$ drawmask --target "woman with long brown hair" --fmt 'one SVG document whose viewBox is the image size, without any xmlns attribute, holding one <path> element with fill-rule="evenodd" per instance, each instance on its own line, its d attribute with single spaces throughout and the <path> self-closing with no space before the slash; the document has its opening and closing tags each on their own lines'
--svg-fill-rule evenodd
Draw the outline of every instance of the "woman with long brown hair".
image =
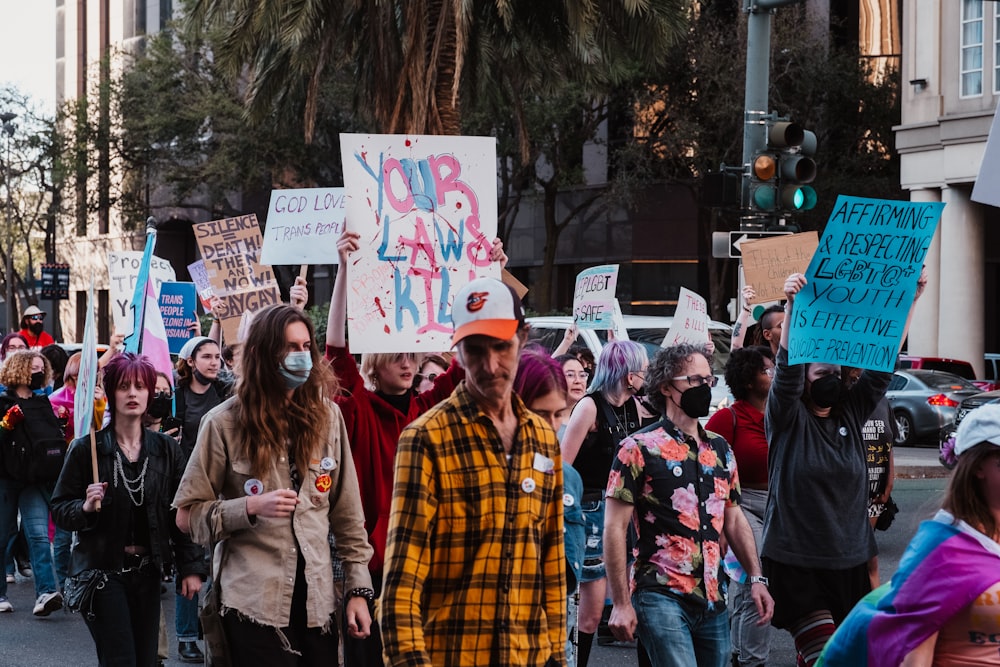
<svg viewBox="0 0 1000 667">
<path fill-rule="evenodd" d="M 346 577 L 346 622 L 352 636 L 366 637 L 371 623 L 367 602 L 373 595 L 367 565 L 372 552 L 366 537 L 356 475 L 341 411 L 328 399 L 335 382 L 316 345 L 312 321 L 296 307 L 276 304 L 257 313 L 244 342 L 240 376 L 233 397 L 204 416 L 197 442 L 174 503 L 179 508 L 178 524 L 201 543 L 209 546 L 224 540 L 214 558 L 219 566 L 212 576 L 220 591 L 223 623 L 232 664 L 326 665 L 338 652 L 337 628 L 333 618 L 336 602 L 328 535 L 333 532 Z"/>
</svg>

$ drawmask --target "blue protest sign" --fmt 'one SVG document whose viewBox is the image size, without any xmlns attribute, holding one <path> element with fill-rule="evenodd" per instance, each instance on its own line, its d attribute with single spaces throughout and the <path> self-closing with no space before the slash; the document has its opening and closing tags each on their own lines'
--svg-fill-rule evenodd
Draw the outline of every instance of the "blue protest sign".
<svg viewBox="0 0 1000 667">
<path fill-rule="evenodd" d="M 918 279 L 944 205 L 938 202 L 914 202 L 867 199 L 840 195 L 806 273 L 807 283 L 795 299 L 789 335 L 789 363 L 824 362 L 888 372 L 894 368 L 908 313 L 914 298 Z"/>
<path fill-rule="evenodd" d="M 192 337 L 192 332 L 187 328 L 187 324 L 197 317 L 197 294 L 195 284 L 190 282 L 164 282 L 160 284 L 159 305 L 167 338 L 170 354 L 177 354 L 186 341 Z"/>
</svg>

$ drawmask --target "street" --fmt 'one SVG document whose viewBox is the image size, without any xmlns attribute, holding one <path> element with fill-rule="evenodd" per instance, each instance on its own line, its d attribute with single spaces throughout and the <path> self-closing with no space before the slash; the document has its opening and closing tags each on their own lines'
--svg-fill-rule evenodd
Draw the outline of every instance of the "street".
<svg viewBox="0 0 1000 667">
<path fill-rule="evenodd" d="M 0 667 L 62 667 L 97 664 L 93 643 L 80 616 L 59 611 L 47 618 L 35 618 L 31 615 L 34 593 L 31 581 L 19 578 L 18 583 L 8 586 L 9 597 L 15 609 L 14 613 L 0 615 Z M 900 557 L 920 521 L 933 515 L 938 508 L 947 482 L 946 478 L 925 478 L 914 475 L 914 479 L 897 479 L 893 496 L 901 510 L 889 531 L 876 533 L 879 546 L 882 580 L 886 581 L 896 569 Z M 936 473 L 936 449 L 901 448 L 897 456 L 897 467 L 903 462 L 905 471 Z M 597 667 L 628 667 L 637 663 L 634 648 L 606 647 L 597 646 L 596 641 L 590 663 Z M 795 667 L 794 649 L 790 637 L 786 632 L 778 631 L 773 642 L 770 664 L 776 667 Z M 171 667 L 183 665 L 176 658 L 176 641 L 173 629 L 173 586 L 169 583 L 170 593 L 163 596 L 171 657 L 164 663 Z"/>
</svg>

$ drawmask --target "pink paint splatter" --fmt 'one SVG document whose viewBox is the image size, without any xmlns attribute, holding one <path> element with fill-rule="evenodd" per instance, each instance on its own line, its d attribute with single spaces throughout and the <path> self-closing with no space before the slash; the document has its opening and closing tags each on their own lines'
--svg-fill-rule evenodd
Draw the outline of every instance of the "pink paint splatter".
<svg viewBox="0 0 1000 667">
<path fill-rule="evenodd" d="M 457 201 L 455 205 L 456 209 L 461 209 L 462 207 L 462 203 Z"/>
<path fill-rule="evenodd" d="M 386 315 L 385 311 L 382 305 L 379 297 L 375 297 L 374 302 L 381 316 L 384 318 Z"/>
<path fill-rule="evenodd" d="M 411 141 L 408 139 L 406 139 L 405 142 L 405 146 L 409 147 L 410 145 L 411 147 Z"/>
<path fill-rule="evenodd" d="M 384 325 L 384 331 L 386 334 L 390 334 L 390 328 L 388 325 Z"/>
</svg>

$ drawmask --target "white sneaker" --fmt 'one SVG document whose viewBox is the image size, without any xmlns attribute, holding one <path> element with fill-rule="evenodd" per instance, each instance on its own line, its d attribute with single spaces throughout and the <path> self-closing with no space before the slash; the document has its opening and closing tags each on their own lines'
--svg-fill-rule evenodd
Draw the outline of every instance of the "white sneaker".
<svg viewBox="0 0 1000 667">
<path fill-rule="evenodd" d="M 0 597 L 0 613 L 13 612 L 13 607 L 6 597 Z"/>
<path fill-rule="evenodd" d="M 58 592 L 53 592 L 49 593 L 45 593 L 39 596 L 33 609 L 34 616 L 44 617 L 61 608 L 63 604 L 63 600 L 62 595 Z"/>
<path fill-rule="evenodd" d="M 6 583 L 8 584 L 12 584 L 16 583 L 16 579 L 14 574 L 7 574 L 6 577 Z"/>
</svg>

